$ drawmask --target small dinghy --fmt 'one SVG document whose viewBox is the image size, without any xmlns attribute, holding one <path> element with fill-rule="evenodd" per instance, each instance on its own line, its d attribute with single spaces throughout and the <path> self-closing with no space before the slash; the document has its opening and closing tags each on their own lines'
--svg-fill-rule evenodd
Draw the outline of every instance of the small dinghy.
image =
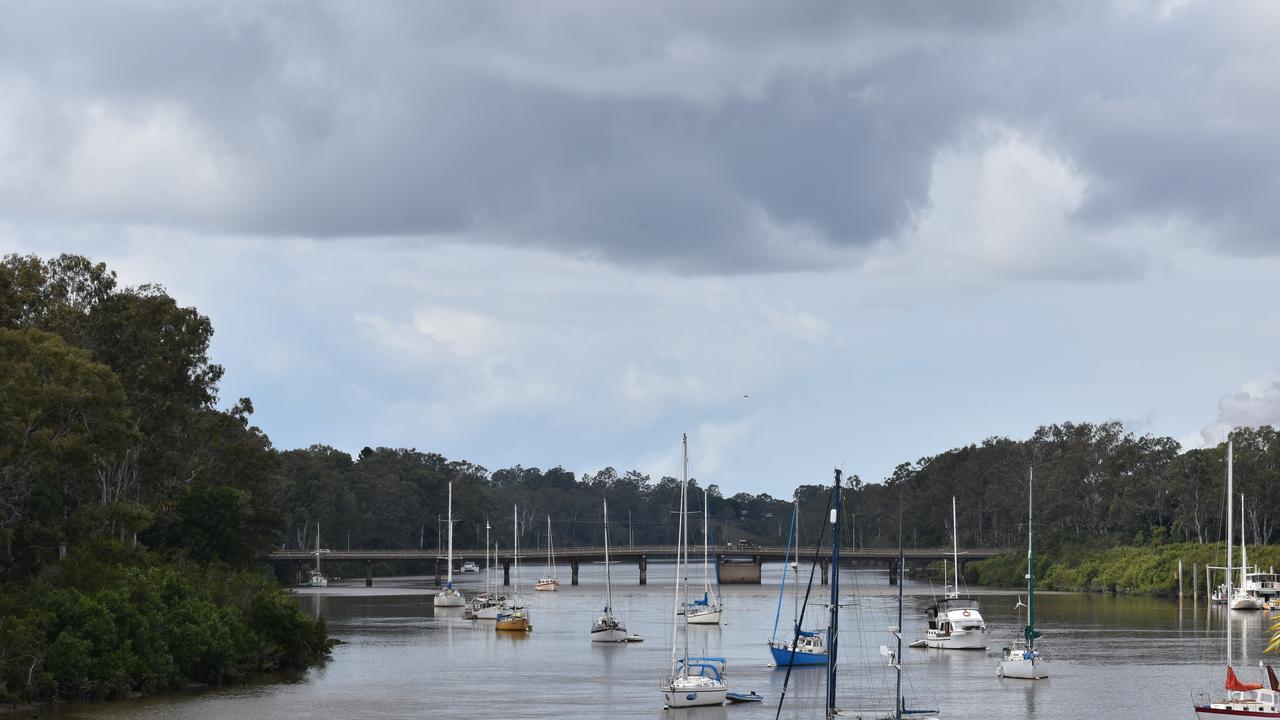
<svg viewBox="0 0 1280 720">
<path fill-rule="evenodd" d="M 629 643 L 636 642 L 643 642 L 644 640 L 643 636 L 636 634 L 631 634 L 626 637 L 624 641 Z"/>
<path fill-rule="evenodd" d="M 729 701 L 735 703 L 759 703 L 763 701 L 763 697 L 754 691 L 749 693 L 733 692 L 726 692 L 725 698 Z"/>
</svg>

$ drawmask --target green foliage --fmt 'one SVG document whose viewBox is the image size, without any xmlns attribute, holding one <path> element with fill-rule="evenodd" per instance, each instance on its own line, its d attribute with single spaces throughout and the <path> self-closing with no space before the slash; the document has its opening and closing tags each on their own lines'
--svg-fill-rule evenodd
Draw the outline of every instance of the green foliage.
<svg viewBox="0 0 1280 720">
<path fill-rule="evenodd" d="M 323 621 L 310 619 L 274 582 L 253 572 L 235 571 L 214 564 L 193 575 L 193 566 L 166 564 L 144 550 L 132 550 L 117 541 L 98 540 L 27 582 L 6 587 L 0 600 L 0 682 L 12 699 L 104 699 L 177 687 L 191 681 L 221 683 L 263 671 L 302 669 L 322 659 L 330 648 Z"/>
</svg>

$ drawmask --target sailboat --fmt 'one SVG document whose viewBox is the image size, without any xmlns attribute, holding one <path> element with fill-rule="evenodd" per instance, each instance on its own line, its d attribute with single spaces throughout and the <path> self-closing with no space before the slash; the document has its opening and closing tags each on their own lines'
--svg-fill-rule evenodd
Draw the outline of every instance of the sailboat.
<svg viewBox="0 0 1280 720">
<path fill-rule="evenodd" d="M 1264 689 L 1262 684 L 1241 681 L 1236 675 L 1231 665 L 1233 657 L 1230 612 L 1227 616 L 1227 665 L 1224 686 L 1227 696 L 1214 702 L 1206 692 L 1198 693 L 1193 707 L 1197 720 L 1212 720 L 1228 717 L 1280 718 L 1280 684 L 1270 666 L 1266 666 L 1269 689 Z M 1228 506 L 1226 591 L 1228 596 L 1232 597 L 1232 548 L 1231 543 L 1233 510 L 1231 506 L 1232 493 L 1233 443 L 1228 440 L 1227 486 Z"/>
<path fill-rule="evenodd" d="M 711 569 L 709 547 L 709 505 L 707 492 L 704 488 L 704 505 L 703 512 L 704 526 L 703 530 L 704 546 L 704 559 L 703 564 L 704 576 L 703 597 L 686 604 L 685 611 L 686 621 L 691 624 L 710 625 L 718 625 L 721 620 L 722 608 L 721 599 L 711 583 Z"/>
<path fill-rule="evenodd" d="M 1023 631 L 1023 638 L 1002 649 L 1001 658 L 997 666 L 997 676 L 1002 678 L 1041 679 L 1048 677 L 1046 661 L 1035 647 L 1035 641 L 1043 635 L 1034 627 L 1035 615 L 1035 607 L 1033 501 L 1034 491 L 1033 471 L 1029 469 L 1028 520 L 1028 561 L 1026 577 L 1028 584 L 1027 624 Z"/>
<path fill-rule="evenodd" d="M 632 636 L 628 634 L 624 623 L 614 614 L 612 605 L 611 574 L 611 569 L 609 557 L 607 507 L 607 498 L 603 502 L 604 542 L 606 581 L 606 598 L 603 614 L 593 624 L 591 630 L 591 641 L 596 642 L 625 642 L 643 640 L 639 635 Z"/>
<path fill-rule="evenodd" d="M 453 531 L 452 508 L 452 481 L 448 486 L 448 539 L 447 562 L 447 577 L 445 585 L 435 597 L 433 603 L 435 607 L 461 607 L 465 606 L 465 600 L 459 590 L 454 587 L 452 582 L 453 568 Z"/>
<path fill-rule="evenodd" d="M 770 651 L 776 667 L 795 666 L 821 666 L 827 664 L 827 650 L 822 630 L 805 630 L 800 627 L 800 598 L 798 573 L 794 571 L 798 569 L 798 555 L 799 549 L 797 524 L 798 516 L 798 503 L 793 503 L 793 515 L 783 567 L 783 575 L 780 587 L 773 636 L 770 642 Z M 795 588 L 795 602 L 791 638 L 779 638 L 777 635 L 789 568 L 796 579 Z M 796 550 L 797 560 L 790 559 L 793 543 Z"/>
<path fill-rule="evenodd" d="M 900 659 L 902 655 L 902 634 L 903 602 L 905 578 L 905 562 L 900 503 L 899 510 L 899 546 L 897 587 L 898 585 L 897 610 L 897 624 L 889 630 L 896 640 L 896 648 L 891 650 L 885 646 L 880 647 L 881 654 L 889 659 L 889 664 L 895 671 L 896 678 L 895 689 L 895 704 L 893 713 L 884 717 L 900 720 L 906 715 L 921 720 L 938 720 L 936 710 L 907 709 L 902 691 L 902 676 L 903 670 Z M 954 497 L 953 499 L 953 526 L 954 524 Z"/>
<path fill-rule="evenodd" d="M 944 565 L 944 599 L 925 610 L 928 623 L 925 636 L 925 643 L 929 648 L 946 649 L 962 649 L 985 650 L 987 641 L 987 629 L 977 601 L 972 598 L 962 598 L 959 593 L 960 581 L 958 555 L 958 527 L 956 523 L 956 505 L 954 495 L 952 499 L 953 529 L 953 568 L 955 572 L 955 584 L 948 588 Z"/>
<path fill-rule="evenodd" d="M 486 576 L 485 591 L 473 597 L 467 611 L 467 617 L 471 619 L 496 620 L 498 614 L 503 608 L 505 597 L 496 592 L 493 581 L 493 568 L 496 563 L 497 545 L 493 544 L 493 556 L 491 561 L 489 554 L 490 540 L 489 536 L 491 528 L 489 521 L 486 519 L 485 572 Z"/>
<path fill-rule="evenodd" d="M 497 612 L 495 630 L 499 632 L 507 631 L 526 632 L 533 630 L 530 614 L 520 601 L 519 594 L 519 526 L 518 507 L 513 504 L 513 554 L 515 565 L 515 573 L 512 596 L 502 608 Z"/>
<path fill-rule="evenodd" d="M 1230 609 L 1235 610 L 1262 610 L 1264 600 L 1246 586 L 1248 571 L 1247 547 L 1245 533 L 1246 529 L 1245 510 L 1245 499 L 1242 493 L 1241 498 L 1241 554 L 1240 583 L 1230 595 Z"/>
<path fill-rule="evenodd" d="M 320 523 L 317 521 L 316 534 L 315 561 L 315 567 L 310 571 L 307 584 L 312 587 L 327 587 L 328 583 L 327 579 L 322 573 L 320 567 L 321 550 L 320 541 Z"/>
<path fill-rule="evenodd" d="M 553 542 L 550 516 L 548 513 L 547 520 L 547 537 L 548 557 L 545 575 L 535 583 L 534 589 L 538 591 L 557 591 L 559 587 L 559 581 L 555 574 L 555 569 L 554 546 Z"/>
<path fill-rule="evenodd" d="M 687 626 L 683 634 L 683 653 L 679 654 L 680 627 L 688 624 L 679 622 L 680 601 L 682 581 L 686 596 L 688 592 L 687 568 L 688 564 L 688 460 L 687 435 L 682 438 L 683 456 L 683 469 L 681 487 L 676 566 L 672 615 L 672 639 L 669 672 L 663 679 L 661 687 L 667 709 L 724 704 L 728 690 L 726 678 L 726 660 L 721 657 L 694 657 L 689 655 Z"/>
</svg>

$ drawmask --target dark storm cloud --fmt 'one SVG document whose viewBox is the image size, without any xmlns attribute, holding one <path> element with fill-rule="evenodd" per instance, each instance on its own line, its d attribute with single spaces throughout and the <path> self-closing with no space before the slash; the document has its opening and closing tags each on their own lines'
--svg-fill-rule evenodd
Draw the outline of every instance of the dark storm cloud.
<svg viewBox="0 0 1280 720">
<path fill-rule="evenodd" d="M 836 253 L 894 237 L 926 206 L 934 156 L 977 121 L 990 120 L 1036 129 L 1093 180 L 1077 220 L 1106 226 L 1143 215 L 1184 216 L 1217 228 L 1249 229 L 1228 241 L 1266 252 L 1274 222 L 1275 152 L 1267 141 L 1280 116 L 1265 97 L 1241 123 L 1223 123 L 1215 111 L 1258 92 L 1223 75 L 1220 53 L 1267 64 L 1271 45 L 1236 43 L 1238 19 L 1219 7 L 1176 10 L 1166 22 L 1156 8 L 1021 3 L 832 3 L 794 5 L 698 4 L 217 4 L 28 5 L 10 8 L 0 34 L 0 85 L 13 100 L 1 100 L 0 152 L 15 158 L 0 187 L 26 189 L 0 200 L 9 211 L 247 233 L 315 236 L 446 235 L 474 241 L 538 246 L 620 262 L 655 264 L 698 272 L 735 272 L 822 266 Z M 159 113 L 165 119 L 152 163 L 173 165 L 152 182 L 164 190 L 187 163 L 208 168 L 190 203 L 160 203 L 143 180 L 103 176 L 105 200 L 78 178 L 75 192 L 59 192 L 81 155 L 111 160 L 111 132 L 85 128 L 107 116 L 117 135 Z M 203 166 L 180 154 L 196 147 Z"/>
</svg>

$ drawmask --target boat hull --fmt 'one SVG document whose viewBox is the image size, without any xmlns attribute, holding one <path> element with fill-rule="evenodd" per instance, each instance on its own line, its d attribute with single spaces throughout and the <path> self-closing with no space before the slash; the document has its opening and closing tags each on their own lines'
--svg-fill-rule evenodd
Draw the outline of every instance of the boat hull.
<svg viewBox="0 0 1280 720">
<path fill-rule="evenodd" d="M 501 617 L 497 619 L 495 626 L 495 631 L 500 632 L 528 632 L 532 630 L 532 625 L 527 617 Z"/>
<path fill-rule="evenodd" d="M 620 643 L 627 642 L 628 638 L 628 634 L 625 627 L 619 625 L 615 627 L 606 627 L 594 626 L 591 631 L 591 641 L 603 643 Z"/>
<path fill-rule="evenodd" d="M 976 631 L 956 630 L 948 635 L 935 635 L 931 633 L 926 633 L 925 642 L 927 647 L 937 649 L 968 650 L 985 650 L 987 646 L 987 631 Z"/>
<path fill-rule="evenodd" d="M 694 609 L 686 610 L 686 619 L 687 623 L 697 625 L 718 625 L 721 621 L 721 609 L 716 609 L 700 612 Z"/>
<path fill-rule="evenodd" d="M 1263 600 L 1253 596 L 1247 597 L 1237 597 L 1232 599 L 1229 607 L 1233 610 L 1261 610 L 1263 606 Z"/>
<path fill-rule="evenodd" d="M 479 608 L 472 608 L 472 619 L 483 620 L 497 620 L 498 614 L 504 610 L 503 605 L 493 605 Z"/>
<path fill-rule="evenodd" d="M 537 591 L 557 591 L 559 587 L 559 583 L 558 580 L 541 580 L 534 584 L 534 589 Z"/>
<path fill-rule="evenodd" d="M 1280 712 L 1217 708 L 1210 706 L 1195 706 L 1194 711 L 1195 717 L 1199 720 L 1222 720 L 1226 718 L 1252 717 L 1257 718 L 1280 718 Z"/>
<path fill-rule="evenodd" d="M 716 706 L 721 705 L 725 702 L 728 689 L 724 684 L 714 688 L 687 688 L 669 687 L 664 690 L 664 698 L 667 708 L 679 708 L 705 706 Z"/>
<path fill-rule="evenodd" d="M 434 607 L 463 607 L 465 604 L 465 600 L 459 592 L 455 591 L 443 591 L 437 594 L 433 600 Z"/>
<path fill-rule="evenodd" d="M 770 645 L 770 651 L 776 665 L 780 667 L 793 666 L 826 666 L 829 656 L 825 653 L 816 653 L 804 652 L 798 649 L 793 654 L 789 646 L 785 648 L 781 648 L 775 645 Z"/>
<path fill-rule="evenodd" d="M 1029 659 L 1006 657 L 999 662 L 997 668 L 998 677 L 1006 678 L 1035 680 L 1048 678 L 1048 672 L 1047 663 L 1041 658 Z"/>
</svg>

